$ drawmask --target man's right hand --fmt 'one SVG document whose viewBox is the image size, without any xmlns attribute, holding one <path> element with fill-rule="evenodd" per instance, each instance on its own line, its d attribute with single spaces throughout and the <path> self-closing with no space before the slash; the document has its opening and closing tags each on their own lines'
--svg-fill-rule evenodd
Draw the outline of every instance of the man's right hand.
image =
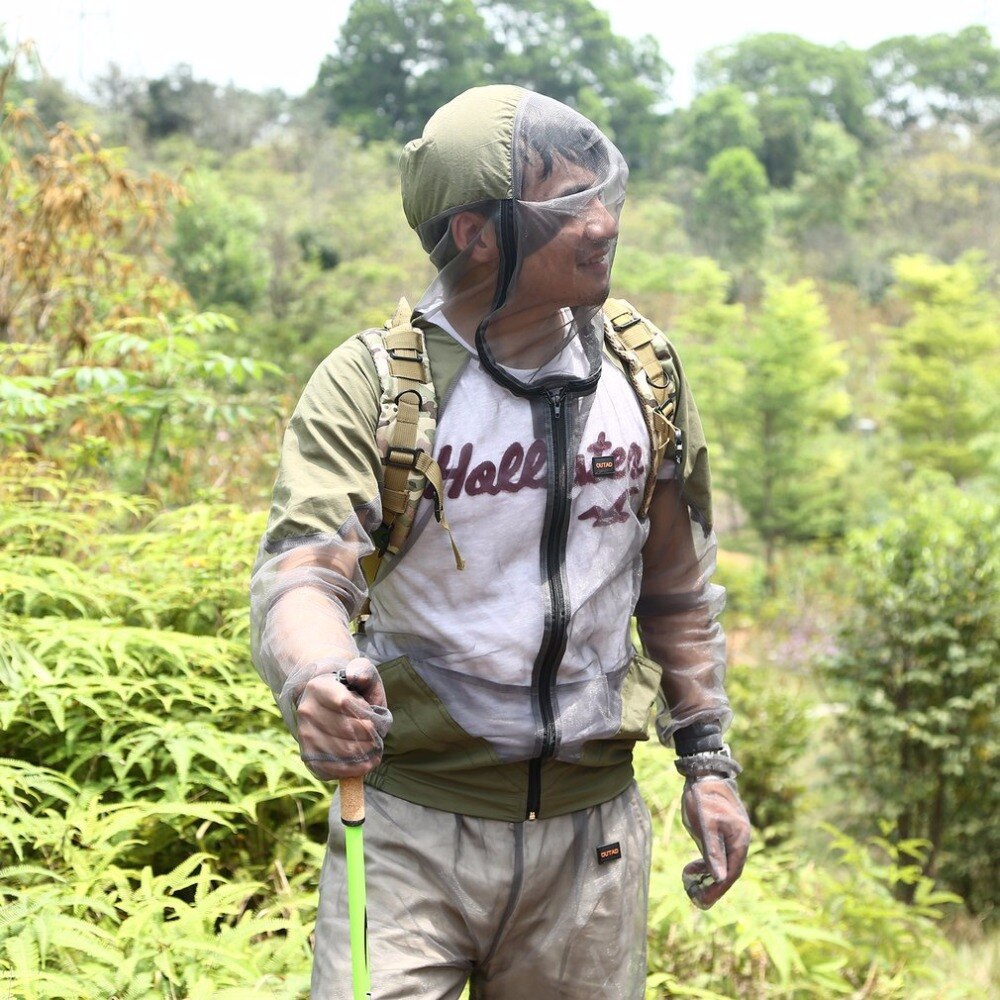
<svg viewBox="0 0 1000 1000">
<path fill-rule="evenodd" d="M 349 662 L 344 672 L 318 674 L 308 681 L 297 701 L 296 711 L 301 758 L 312 773 L 323 781 L 363 776 L 380 763 L 383 750 L 383 740 L 392 722 L 381 680 L 373 664 L 368 659 L 358 658 Z"/>
</svg>

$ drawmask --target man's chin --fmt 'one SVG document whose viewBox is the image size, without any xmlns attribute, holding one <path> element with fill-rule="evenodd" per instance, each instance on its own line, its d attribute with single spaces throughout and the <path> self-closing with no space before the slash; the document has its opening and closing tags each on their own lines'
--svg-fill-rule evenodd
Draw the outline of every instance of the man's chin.
<svg viewBox="0 0 1000 1000">
<path fill-rule="evenodd" d="M 586 298 L 587 299 L 579 304 L 584 307 L 601 307 L 610 295 L 610 283 L 606 283 L 604 286 L 596 290 L 593 295 Z"/>
</svg>

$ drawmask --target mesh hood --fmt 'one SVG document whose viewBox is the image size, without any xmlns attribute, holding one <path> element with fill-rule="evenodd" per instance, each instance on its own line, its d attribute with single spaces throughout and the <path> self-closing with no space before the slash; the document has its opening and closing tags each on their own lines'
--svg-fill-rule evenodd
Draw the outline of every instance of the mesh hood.
<svg viewBox="0 0 1000 1000">
<path fill-rule="evenodd" d="M 499 86 L 472 89 L 448 104 L 429 121 L 422 138 L 407 145 L 402 161 L 403 201 L 406 214 L 439 271 L 436 278 L 421 298 L 416 309 L 473 347 L 494 379 L 519 395 L 535 395 L 556 387 L 580 394 L 591 391 L 599 375 L 603 332 L 600 307 L 607 295 L 628 171 L 621 154 L 593 123 L 558 101 L 514 87 Z"/>
</svg>

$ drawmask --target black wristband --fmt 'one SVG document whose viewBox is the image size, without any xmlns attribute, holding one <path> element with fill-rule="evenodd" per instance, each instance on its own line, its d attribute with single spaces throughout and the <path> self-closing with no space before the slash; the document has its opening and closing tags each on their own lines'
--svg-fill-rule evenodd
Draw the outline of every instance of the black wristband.
<svg viewBox="0 0 1000 1000">
<path fill-rule="evenodd" d="M 721 750 L 724 745 L 721 724 L 717 722 L 699 722 L 675 731 L 673 738 L 675 749 L 679 756 L 689 756 L 694 754 L 712 752 Z"/>
</svg>

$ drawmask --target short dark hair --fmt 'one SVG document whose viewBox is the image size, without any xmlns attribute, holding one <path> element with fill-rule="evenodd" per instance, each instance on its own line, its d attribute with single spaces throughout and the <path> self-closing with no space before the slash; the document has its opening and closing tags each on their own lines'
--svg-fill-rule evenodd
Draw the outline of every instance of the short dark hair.
<svg viewBox="0 0 1000 1000">
<path fill-rule="evenodd" d="M 531 127 L 531 122 L 522 121 L 516 137 L 515 155 L 529 156 L 532 151 L 541 159 L 540 179 L 545 179 L 551 174 L 556 156 L 585 168 L 597 177 L 601 177 L 607 172 L 610 162 L 606 139 L 597 127 L 581 116 L 567 116 L 546 124 L 545 128 Z"/>
</svg>

